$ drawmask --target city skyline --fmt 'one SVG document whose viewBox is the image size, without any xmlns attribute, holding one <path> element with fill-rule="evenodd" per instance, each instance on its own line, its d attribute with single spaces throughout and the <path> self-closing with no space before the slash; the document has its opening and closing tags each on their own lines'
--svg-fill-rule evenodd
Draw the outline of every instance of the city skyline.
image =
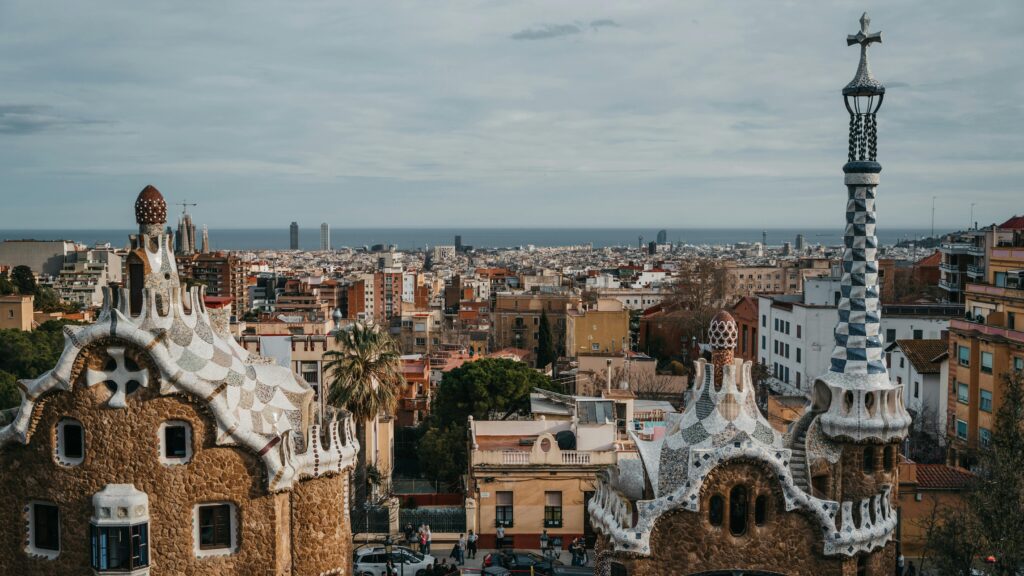
<svg viewBox="0 0 1024 576">
<path fill-rule="evenodd" d="M 240 11 L 238 4 L 193 10 L 175 5 L 156 18 L 141 6 L 107 12 L 73 5 L 55 15 L 28 2 L 5 4 L 3 22 L 13 29 L 0 40 L 6 93 L 0 104 L 0 193 L 20 199 L 0 213 L 0 228 L 75 228 L 85 221 L 114 228 L 121 220 L 103 199 L 154 184 L 172 198 L 198 201 L 197 218 L 216 229 L 242 221 L 260 228 L 279 227 L 281 219 L 331 223 L 334 227 L 431 225 L 453 227 L 489 220 L 500 201 L 502 223 L 509 226 L 688 227 L 842 226 L 833 185 L 844 147 L 837 88 L 849 81 L 849 70 L 832 65 L 847 54 L 841 39 L 863 7 L 901 34 L 883 45 L 875 73 L 892 91 L 891 115 L 881 122 L 892 167 L 886 174 L 886 226 L 928 228 L 933 195 L 936 229 L 967 228 L 971 203 L 981 224 L 1015 211 L 1024 125 L 1019 107 L 1022 6 L 1008 2 L 975 6 L 913 2 L 898 6 L 791 5 L 752 10 L 742 6 L 595 6 L 584 3 L 460 7 L 326 6 Z"/>
</svg>

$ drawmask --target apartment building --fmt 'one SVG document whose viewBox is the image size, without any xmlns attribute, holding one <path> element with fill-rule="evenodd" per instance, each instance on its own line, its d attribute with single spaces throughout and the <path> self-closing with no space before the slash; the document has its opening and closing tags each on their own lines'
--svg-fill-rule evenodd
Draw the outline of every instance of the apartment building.
<svg viewBox="0 0 1024 576">
<path fill-rule="evenodd" d="M 614 391 L 604 397 L 579 397 L 540 392 L 530 395 L 533 420 L 503 421 L 470 421 L 470 494 L 475 500 L 481 548 L 496 546 L 496 526 L 503 526 L 507 543 L 517 548 L 539 548 L 539 535 L 546 530 L 550 537 L 562 538 L 564 547 L 574 538 L 583 536 L 592 542 L 595 535 L 586 509 L 595 492 L 596 473 L 622 460 L 639 458 L 626 432 L 627 428 L 651 438 L 664 433 L 664 414 L 675 410 L 666 403 L 638 403 L 628 391 Z"/>
<path fill-rule="evenodd" d="M 54 288 L 63 300 L 80 304 L 84 307 L 100 307 L 103 303 L 103 289 L 112 283 L 120 284 L 122 280 L 123 262 L 121 255 L 109 248 L 94 248 L 96 249 L 81 250 L 67 255 L 66 259 L 54 282 Z"/>
<path fill-rule="evenodd" d="M 758 295 L 759 325 L 759 360 L 772 374 L 769 384 L 778 392 L 790 395 L 806 395 L 810 392 L 813 379 L 827 372 L 833 350 L 834 330 L 839 321 L 838 306 L 841 294 L 839 277 L 807 278 L 802 295 Z M 900 339 L 938 339 L 952 317 L 962 315 L 962 308 L 955 305 L 887 305 L 882 307 L 881 328 L 884 336 L 883 343 L 892 343 Z"/>
<path fill-rule="evenodd" d="M 940 442 L 945 443 L 945 432 L 947 425 L 948 393 L 945 382 L 941 378 L 943 362 L 948 358 L 948 337 L 937 339 L 899 339 L 892 343 L 887 343 L 886 358 L 891 382 L 895 385 L 903 387 L 904 404 L 914 417 L 913 426 L 930 435 L 937 436 Z"/>
<path fill-rule="evenodd" d="M 762 265 L 745 265 L 729 262 L 725 268 L 725 300 L 730 303 L 740 297 L 758 294 L 801 294 L 804 280 L 813 277 L 826 276 L 830 274 L 831 263 L 828 259 L 804 258 L 797 260 L 785 260 Z"/>
<path fill-rule="evenodd" d="M 1024 371 L 1024 232 L 1020 229 L 989 232 L 985 255 L 985 277 L 983 282 L 968 282 L 963 287 L 966 315 L 951 321 L 949 342 L 948 427 L 951 461 L 966 465 L 974 464 L 974 450 L 987 446 L 991 439 L 996 414 L 1002 405 L 1004 378 L 1012 372 Z M 1023 224 L 1018 217 L 1007 222 L 1013 224 Z"/>
<path fill-rule="evenodd" d="M 542 314 L 546 314 L 551 327 L 553 339 L 557 347 L 563 347 L 566 340 L 567 314 L 568 309 L 578 309 L 581 301 L 579 295 L 567 291 L 538 292 L 512 292 L 498 293 L 495 299 L 495 306 L 492 316 L 494 323 L 494 349 L 511 348 L 524 349 L 536 356 L 538 347 L 540 318 Z"/>
<path fill-rule="evenodd" d="M 582 305 L 566 312 L 566 324 L 565 355 L 575 356 L 581 353 L 610 353 L 621 352 L 629 348 L 629 312 L 619 300 L 599 298 L 593 305 Z"/>
<path fill-rule="evenodd" d="M 240 258 L 229 252 L 217 251 L 219 252 L 200 253 L 189 256 L 178 257 L 178 266 L 184 276 L 205 286 L 207 295 L 227 298 L 231 299 L 233 311 L 237 314 L 243 314 L 249 309 L 246 267 Z"/>
</svg>

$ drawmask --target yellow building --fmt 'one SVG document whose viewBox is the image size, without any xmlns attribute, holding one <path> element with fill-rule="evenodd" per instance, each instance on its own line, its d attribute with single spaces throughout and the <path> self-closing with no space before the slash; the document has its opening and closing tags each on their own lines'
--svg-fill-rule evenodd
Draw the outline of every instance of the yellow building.
<svg viewBox="0 0 1024 576">
<path fill-rule="evenodd" d="M 31 295 L 10 295 L 6 296 L 0 296 L 0 329 L 12 329 L 24 331 L 31 331 L 33 327 L 33 301 L 34 297 Z"/>
<path fill-rule="evenodd" d="M 520 548 L 539 548 L 539 537 L 545 529 L 551 538 L 561 538 L 565 549 L 573 538 L 584 536 L 592 542 L 594 535 L 586 509 L 594 490 L 596 473 L 623 460 L 639 460 L 631 434 L 646 438 L 664 434 L 665 412 L 675 412 L 668 402 L 635 400 L 630 390 L 610 390 L 601 397 L 571 396 L 542 391 L 531 394 L 531 411 L 535 420 L 521 421 L 470 421 L 470 469 L 469 488 L 476 507 L 476 518 L 467 528 L 476 527 L 482 548 L 496 547 L 497 525 L 505 528 L 505 545 Z"/>
<path fill-rule="evenodd" d="M 565 352 L 569 356 L 592 353 L 620 353 L 629 345 L 629 312 L 620 300 L 610 299 L 599 299 L 594 306 L 580 306 L 576 309 L 567 311 L 566 317 Z"/>
<path fill-rule="evenodd" d="M 996 415 L 1002 404 L 1004 376 L 1013 371 L 1024 371 L 1024 235 L 1021 230 L 1010 231 L 997 229 L 988 231 L 990 238 L 986 243 L 985 283 L 967 283 L 964 290 L 967 319 L 955 319 L 950 322 L 948 429 L 950 441 L 950 462 L 966 466 L 974 464 L 974 449 L 986 447 L 991 439 Z"/>
</svg>

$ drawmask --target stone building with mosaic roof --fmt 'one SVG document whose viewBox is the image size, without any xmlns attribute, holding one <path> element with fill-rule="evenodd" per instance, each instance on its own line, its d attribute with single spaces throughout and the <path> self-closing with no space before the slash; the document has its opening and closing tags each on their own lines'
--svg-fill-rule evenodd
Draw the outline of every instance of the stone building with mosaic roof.
<svg viewBox="0 0 1024 576">
<path fill-rule="evenodd" d="M 201 289 L 180 284 L 170 235 L 165 233 L 166 203 L 157 189 L 147 185 L 134 204 L 140 233 L 131 237 L 126 286 L 105 289 L 103 309 L 94 325 L 65 327 L 65 348 L 55 367 L 34 380 L 18 382 L 23 403 L 6 417 L 0 431 L 0 517 L 8 528 L 0 539 L 0 574 L 192 574 L 221 575 L 266 574 L 304 576 L 348 573 L 351 561 L 351 531 L 347 514 L 348 480 L 358 449 L 349 417 L 339 414 L 324 422 L 315 422 L 314 391 L 288 369 L 241 349 L 228 332 L 229 307 L 208 305 Z"/>
<path fill-rule="evenodd" d="M 683 413 L 667 424 L 665 437 L 649 441 L 634 437 L 641 459 L 625 460 L 602 472 L 588 510 L 597 538 L 597 573 L 602 575 L 759 574 L 882 576 L 894 571 L 899 446 L 910 423 L 901 386 L 890 382 L 883 357 L 874 203 L 881 167 L 876 161 L 876 116 L 885 88 L 872 77 L 867 61 L 867 45 L 881 41 L 880 33 L 869 33 L 866 14 L 859 33 L 848 37 L 848 44 L 861 47 L 861 60 L 854 80 L 842 90 L 850 118 L 850 150 L 844 169 L 847 191 L 845 244 L 839 315 L 830 369 L 815 380 L 811 404 L 785 434 L 775 431 L 757 408 L 750 361 L 735 358 L 737 322 L 725 311 L 713 318 L 709 331 L 712 361 L 699 360 Z"/>
</svg>

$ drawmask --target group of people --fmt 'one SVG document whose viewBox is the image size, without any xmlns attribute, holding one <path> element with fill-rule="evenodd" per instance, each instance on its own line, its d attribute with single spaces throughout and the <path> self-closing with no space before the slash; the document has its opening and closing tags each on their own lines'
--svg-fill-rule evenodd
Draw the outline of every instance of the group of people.
<svg viewBox="0 0 1024 576">
<path fill-rule="evenodd" d="M 417 544 L 419 545 L 419 550 L 421 554 L 429 554 L 432 541 L 432 534 L 429 525 L 424 524 L 420 525 L 418 529 L 414 529 L 411 523 L 408 522 L 404 530 L 404 535 L 408 546 L 412 547 Z"/>
<path fill-rule="evenodd" d="M 587 562 L 587 552 L 585 539 L 581 536 L 576 538 L 570 543 L 569 550 L 572 556 L 572 566 L 586 566 Z"/>
<path fill-rule="evenodd" d="M 468 536 L 460 533 L 458 538 L 449 556 L 459 565 L 464 565 L 466 558 L 475 558 L 477 551 L 478 536 L 473 530 L 469 530 Z"/>
<path fill-rule="evenodd" d="M 476 558 L 479 536 L 471 529 L 467 535 L 461 533 L 449 556 L 454 561 L 453 565 L 464 565 L 466 558 Z M 414 529 L 411 523 L 407 523 L 403 531 L 407 545 L 412 547 L 418 543 L 420 554 L 431 554 L 432 533 L 429 525 L 423 524 L 418 529 Z M 443 563 L 448 562 L 444 559 Z"/>
</svg>

